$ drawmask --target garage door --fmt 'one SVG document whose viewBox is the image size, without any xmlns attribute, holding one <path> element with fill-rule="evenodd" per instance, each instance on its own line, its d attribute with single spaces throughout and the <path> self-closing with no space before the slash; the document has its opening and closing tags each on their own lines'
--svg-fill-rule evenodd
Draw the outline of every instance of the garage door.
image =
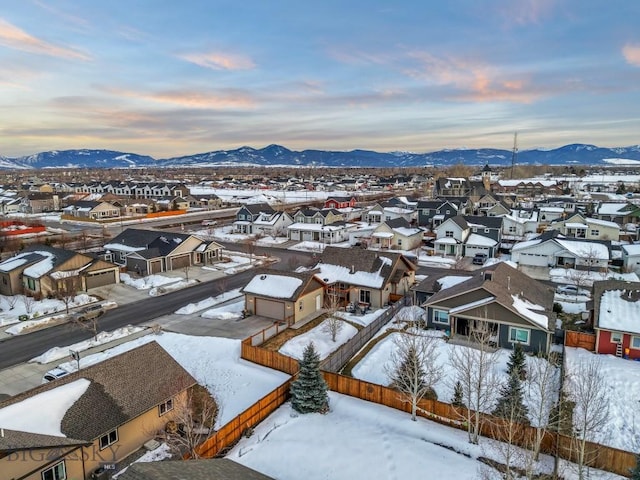
<svg viewBox="0 0 640 480">
<path fill-rule="evenodd" d="M 256 298 L 256 315 L 279 320 L 285 320 L 285 306 L 284 302 L 280 302 L 271 300 Z"/>
<path fill-rule="evenodd" d="M 115 271 L 111 270 L 110 271 L 100 272 L 95 273 L 87 275 L 86 280 L 86 288 L 89 289 L 98 287 L 108 285 L 114 284 L 116 280 L 116 276 Z"/>
<path fill-rule="evenodd" d="M 176 257 L 172 257 L 171 261 L 172 269 L 178 269 L 190 265 L 190 256 L 191 255 L 187 254 L 182 256 Z"/>
</svg>

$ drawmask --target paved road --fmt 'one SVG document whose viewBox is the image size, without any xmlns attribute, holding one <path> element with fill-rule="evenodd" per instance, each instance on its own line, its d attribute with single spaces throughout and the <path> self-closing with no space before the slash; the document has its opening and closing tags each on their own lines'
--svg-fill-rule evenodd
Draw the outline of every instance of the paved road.
<svg viewBox="0 0 640 480">
<path fill-rule="evenodd" d="M 98 320 L 100 331 L 111 331 L 129 325 L 137 325 L 174 312 L 179 308 L 189 303 L 197 302 L 226 291 L 244 286 L 255 273 L 254 268 L 240 273 L 201 283 L 195 286 L 156 297 L 150 297 L 140 301 L 124 305 L 109 311 Z M 93 337 L 91 332 L 69 324 L 65 324 L 26 334 L 8 338 L 0 343 L 0 370 L 26 361 L 56 346 L 72 344 Z M 267 253 L 281 258 L 280 262 L 273 264 L 270 268 L 287 271 L 299 265 L 307 265 L 313 260 L 311 254 L 283 250 L 259 248 L 260 253 Z"/>
</svg>

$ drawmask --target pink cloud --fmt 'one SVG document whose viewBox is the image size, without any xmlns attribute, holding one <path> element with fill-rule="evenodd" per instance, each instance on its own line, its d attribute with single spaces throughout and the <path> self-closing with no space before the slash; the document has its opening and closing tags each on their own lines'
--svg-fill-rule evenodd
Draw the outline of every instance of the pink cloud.
<svg viewBox="0 0 640 480">
<path fill-rule="evenodd" d="M 55 45 L 35 37 L 29 34 L 21 29 L 0 18 L 0 44 L 6 47 L 37 54 L 76 60 L 91 60 L 88 55 L 72 48 Z"/>
<path fill-rule="evenodd" d="M 632 65 L 640 67 L 640 44 L 628 44 L 623 47 L 622 51 L 623 55 L 628 63 Z"/>
<path fill-rule="evenodd" d="M 198 65 L 202 67 L 217 70 L 249 70 L 255 68 L 255 63 L 248 57 L 240 55 L 215 52 L 211 52 L 207 53 L 195 53 L 180 55 L 180 58 L 187 61 Z"/>
<path fill-rule="evenodd" d="M 101 89 L 111 94 L 146 101 L 179 105 L 185 107 L 191 108 L 212 109 L 251 108 L 255 105 L 255 100 L 244 92 L 231 90 L 227 90 L 220 92 L 211 92 L 191 90 L 173 90 L 157 92 L 144 92 L 112 88 L 109 87 Z"/>
</svg>

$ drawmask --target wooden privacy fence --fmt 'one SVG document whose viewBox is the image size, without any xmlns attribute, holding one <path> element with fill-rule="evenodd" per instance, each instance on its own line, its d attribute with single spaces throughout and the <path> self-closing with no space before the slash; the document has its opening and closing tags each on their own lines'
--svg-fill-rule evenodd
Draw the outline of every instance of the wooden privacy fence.
<svg viewBox="0 0 640 480">
<path fill-rule="evenodd" d="M 583 348 L 589 351 L 595 351 L 596 335 L 594 334 L 568 330 L 565 330 L 565 339 L 564 344 L 568 347 L 578 347 Z"/>
<path fill-rule="evenodd" d="M 298 360 L 292 358 L 274 351 L 264 349 L 251 345 L 252 337 L 251 337 L 241 341 L 241 358 L 257 364 L 277 370 L 294 376 L 299 370 L 299 365 Z"/>
<path fill-rule="evenodd" d="M 236 443 L 247 430 L 254 427 L 268 416 L 279 407 L 288 399 L 291 379 L 286 382 L 262 398 L 257 402 L 234 418 L 196 448 L 196 452 L 199 457 L 206 458 L 212 458 L 217 455 L 223 450 Z"/>
<path fill-rule="evenodd" d="M 411 405 L 397 390 L 331 372 L 322 372 L 330 390 L 406 412 L 411 413 Z M 593 443 L 587 441 L 585 458 L 590 466 L 625 476 L 629 476 L 629 470 L 636 465 L 635 455 L 629 452 Z M 435 400 L 422 399 L 418 404 L 418 415 L 431 420 L 466 431 L 466 409 Z M 576 439 L 565 435 L 557 435 L 552 432 L 546 432 L 541 442 L 541 451 L 555 456 L 556 451 L 561 458 L 575 462 L 577 460 Z M 480 435 L 499 440 L 504 437 L 508 427 L 506 420 L 482 413 L 483 422 Z M 530 439 L 535 438 L 536 428 L 525 425 L 517 425 L 515 434 L 512 438 L 513 443 L 527 448 L 530 444 Z"/>
<path fill-rule="evenodd" d="M 274 323 L 274 324 L 247 338 L 243 342 L 247 342 L 251 345 L 256 346 L 260 345 L 269 339 L 275 336 L 289 327 L 285 324 Z"/>
<path fill-rule="evenodd" d="M 366 345 L 381 328 L 403 307 L 411 301 L 409 297 L 405 296 L 403 301 L 399 301 L 391 306 L 382 314 L 369 324 L 357 332 L 354 336 L 341 346 L 328 357 L 321 362 L 321 369 L 325 371 L 338 372 L 348 361 L 352 359 L 357 352 Z"/>
</svg>

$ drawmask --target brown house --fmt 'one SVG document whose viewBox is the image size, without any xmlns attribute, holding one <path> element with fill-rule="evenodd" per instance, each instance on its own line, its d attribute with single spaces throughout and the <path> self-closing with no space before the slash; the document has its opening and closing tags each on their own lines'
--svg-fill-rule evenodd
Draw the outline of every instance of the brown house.
<svg viewBox="0 0 640 480">
<path fill-rule="evenodd" d="M 6 295 L 26 294 L 48 296 L 64 291 L 86 291 L 91 288 L 120 282 L 118 266 L 111 263 L 69 250 L 50 247 L 43 245 L 31 245 L 13 257 L 0 262 L 0 293 Z"/>
<path fill-rule="evenodd" d="M 97 469 L 120 461 L 140 448 L 148 441 L 164 430 L 168 421 L 174 418 L 174 405 L 179 405 L 188 389 L 196 385 L 196 380 L 154 341 L 112 358 L 10 398 L 0 404 L 0 428 L 4 429 L 4 436 L 0 438 L 0 470 L 2 478 L 33 480 L 54 479 L 88 479 Z"/>
<path fill-rule="evenodd" d="M 264 271 L 255 275 L 241 291 L 245 296 L 245 308 L 249 313 L 270 318 L 281 321 L 285 321 L 290 325 L 295 323 L 322 310 L 324 305 L 324 295 L 325 283 L 312 272 L 299 273 L 287 272 L 289 273 Z"/>
</svg>

